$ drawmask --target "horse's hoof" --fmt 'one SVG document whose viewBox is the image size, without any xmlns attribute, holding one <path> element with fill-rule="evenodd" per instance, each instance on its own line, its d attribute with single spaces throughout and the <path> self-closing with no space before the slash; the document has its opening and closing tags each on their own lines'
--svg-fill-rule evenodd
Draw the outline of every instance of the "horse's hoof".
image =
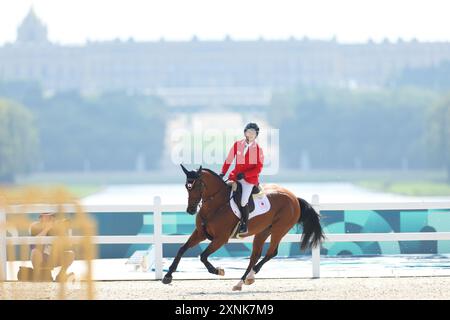
<svg viewBox="0 0 450 320">
<path fill-rule="evenodd" d="M 217 275 L 222 276 L 226 275 L 225 274 L 225 273 L 224 269 L 220 268 L 217 268 Z"/>
<path fill-rule="evenodd" d="M 242 290 L 242 286 L 241 286 L 235 285 L 237 286 L 233 286 L 232 290 L 235 291 L 241 291 Z"/>
<path fill-rule="evenodd" d="M 244 282 L 245 285 L 250 285 L 254 283 L 255 281 L 255 279 L 253 278 L 249 278 L 251 279 L 245 279 Z"/>
<path fill-rule="evenodd" d="M 165 284 L 170 284 L 172 281 L 172 277 L 170 276 L 165 276 L 162 281 L 164 285 Z"/>
</svg>

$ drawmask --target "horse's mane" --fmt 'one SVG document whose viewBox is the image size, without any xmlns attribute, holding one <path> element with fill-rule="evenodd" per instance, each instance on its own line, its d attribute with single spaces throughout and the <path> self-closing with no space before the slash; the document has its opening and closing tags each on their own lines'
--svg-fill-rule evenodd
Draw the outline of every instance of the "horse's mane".
<svg viewBox="0 0 450 320">
<path fill-rule="evenodd" d="M 229 186 L 226 183 L 217 173 L 210 169 L 206 168 L 202 168 L 202 171 L 206 171 L 210 173 L 214 176 L 218 178 L 225 186 Z"/>
</svg>

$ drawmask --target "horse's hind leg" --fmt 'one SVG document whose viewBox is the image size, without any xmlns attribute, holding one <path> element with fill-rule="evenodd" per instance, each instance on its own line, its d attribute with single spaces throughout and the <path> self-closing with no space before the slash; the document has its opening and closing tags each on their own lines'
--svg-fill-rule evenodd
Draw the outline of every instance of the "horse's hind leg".
<svg viewBox="0 0 450 320">
<path fill-rule="evenodd" d="M 285 226 L 280 230 L 280 226 L 279 224 L 277 225 L 273 225 L 272 228 L 272 232 L 270 244 L 265 256 L 261 261 L 257 263 L 253 269 L 256 273 L 258 273 L 264 264 L 274 257 L 278 254 L 278 250 L 279 244 L 284 235 L 288 232 L 291 227 L 289 227 L 289 228 Z"/>
<path fill-rule="evenodd" d="M 257 274 L 263 265 L 278 254 L 278 248 L 282 238 L 283 238 L 295 224 L 298 219 L 298 217 L 294 214 L 295 206 L 290 205 L 286 210 L 291 210 L 291 212 L 285 210 L 284 212 L 285 208 L 276 213 L 279 214 L 279 219 L 272 225 L 271 232 L 271 238 L 270 245 L 267 251 L 265 257 L 261 261 L 257 263 L 253 269 Z"/>
<path fill-rule="evenodd" d="M 200 256 L 200 260 L 203 262 L 207 269 L 210 273 L 223 276 L 225 274 L 223 269 L 219 268 L 215 268 L 208 260 L 209 256 L 216 251 L 221 247 L 227 242 L 227 238 L 221 239 L 219 239 L 215 238 L 202 253 Z"/>
<path fill-rule="evenodd" d="M 176 271 L 177 267 L 182 256 L 188 249 L 196 245 L 202 241 L 206 239 L 206 237 L 198 232 L 196 229 L 192 234 L 188 240 L 179 250 L 167 273 L 164 277 L 162 281 L 165 284 L 169 284 L 172 280 L 172 273 Z"/>
<path fill-rule="evenodd" d="M 258 261 L 261 256 L 262 251 L 265 240 L 267 239 L 271 232 L 270 227 L 260 233 L 255 235 L 253 243 L 252 252 L 249 264 L 247 269 L 240 281 L 233 287 L 233 291 L 238 291 L 242 290 L 242 284 L 250 285 L 250 284 L 254 283 L 254 272 L 253 268 Z"/>
<path fill-rule="evenodd" d="M 278 251 L 279 242 L 271 241 L 270 246 L 264 258 L 259 262 L 255 265 L 253 269 L 255 273 L 258 273 L 263 265 L 271 259 L 277 255 Z"/>
</svg>

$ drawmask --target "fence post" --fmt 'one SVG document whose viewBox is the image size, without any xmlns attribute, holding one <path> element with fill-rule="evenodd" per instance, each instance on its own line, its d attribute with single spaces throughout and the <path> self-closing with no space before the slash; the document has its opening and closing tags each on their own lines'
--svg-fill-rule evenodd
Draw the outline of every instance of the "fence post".
<svg viewBox="0 0 450 320">
<path fill-rule="evenodd" d="M 312 248 L 312 277 L 315 278 L 320 278 L 320 253 L 321 245 Z M 319 200 L 319 196 L 315 193 L 312 197 L 312 206 L 320 215 Z"/>
<path fill-rule="evenodd" d="M 162 231 L 162 216 L 161 199 L 159 196 L 155 196 L 154 199 L 153 226 L 154 224 L 154 243 L 155 265 L 155 279 L 158 280 L 162 279 L 163 269 L 162 264 L 163 254 Z"/>
<path fill-rule="evenodd" d="M 7 279 L 7 245 L 6 232 L 7 234 L 6 227 L 6 212 L 2 209 L 0 207 L 0 269 L 0 281 L 6 281 Z"/>
</svg>

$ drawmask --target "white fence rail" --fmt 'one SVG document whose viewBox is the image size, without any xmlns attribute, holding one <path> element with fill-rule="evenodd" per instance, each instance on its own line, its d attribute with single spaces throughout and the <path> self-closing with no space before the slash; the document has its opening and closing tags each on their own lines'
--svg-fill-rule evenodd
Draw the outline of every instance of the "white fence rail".
<svg viewBox="0 0 450 320">
<path fill-rule="evenodd" d="M 155 196 L 153 205 L 112 205 L 104 206 L 90 205 L 82 207 L 86 213 L 116 213 L 137 212 L 148 213 L 153 212 L 153 219 L 154 231 L 153 235 L 108 235 L 91 237 L 94 244 L 153 244 L 155 256 L 155 279 L 162 279 L 163 273 L 163 244 L 184 244 L 188 239 L 190 235 L 162 235 L 162 212 L 184 212 L 187 205 L 162 205 L 160 197 Z M 376 203 L 319 203 L 319 196 L 313 195 L 311 203 L 318 213 L 322 210 L 405 210 L 450 209 L 450 201 L 438 202 Z M 418 232 L 416 233 L 380 233 L 326 234 L 326 242 L 391 241 L 443 240 L 450 240 L 450 232 Z M 7 245 L 14 245 L 43 243 L 51 243 L 55 237 L 6 236 L 6 230 L 0 230 L 0 265 L 2 269 L 3 281 L 7 279 L 7 263 L 6 259 Z M 315 279 L 320 277 L 320 246 L 312 249 L 312 275 Z M 31 213 L 48 212 L 49 206 L 28 206 L 25 211 L 18 207 L 7 214 Z M 281 242 L 300 242 L 301 234 L 287 234 Z M 254 236 L 243 239 L 230 239 L 230 243 L 252 243 Z M 0 225 L 6 221 L 6 213 L 0 210 Z M 82 236 L 72 236 L 73 240 L 77 241 Z M 69 206 L 65 208 L 65 212 L 72 212 Z M 265 242 L 271 242 L 269 237 Z"/>
</svg>

